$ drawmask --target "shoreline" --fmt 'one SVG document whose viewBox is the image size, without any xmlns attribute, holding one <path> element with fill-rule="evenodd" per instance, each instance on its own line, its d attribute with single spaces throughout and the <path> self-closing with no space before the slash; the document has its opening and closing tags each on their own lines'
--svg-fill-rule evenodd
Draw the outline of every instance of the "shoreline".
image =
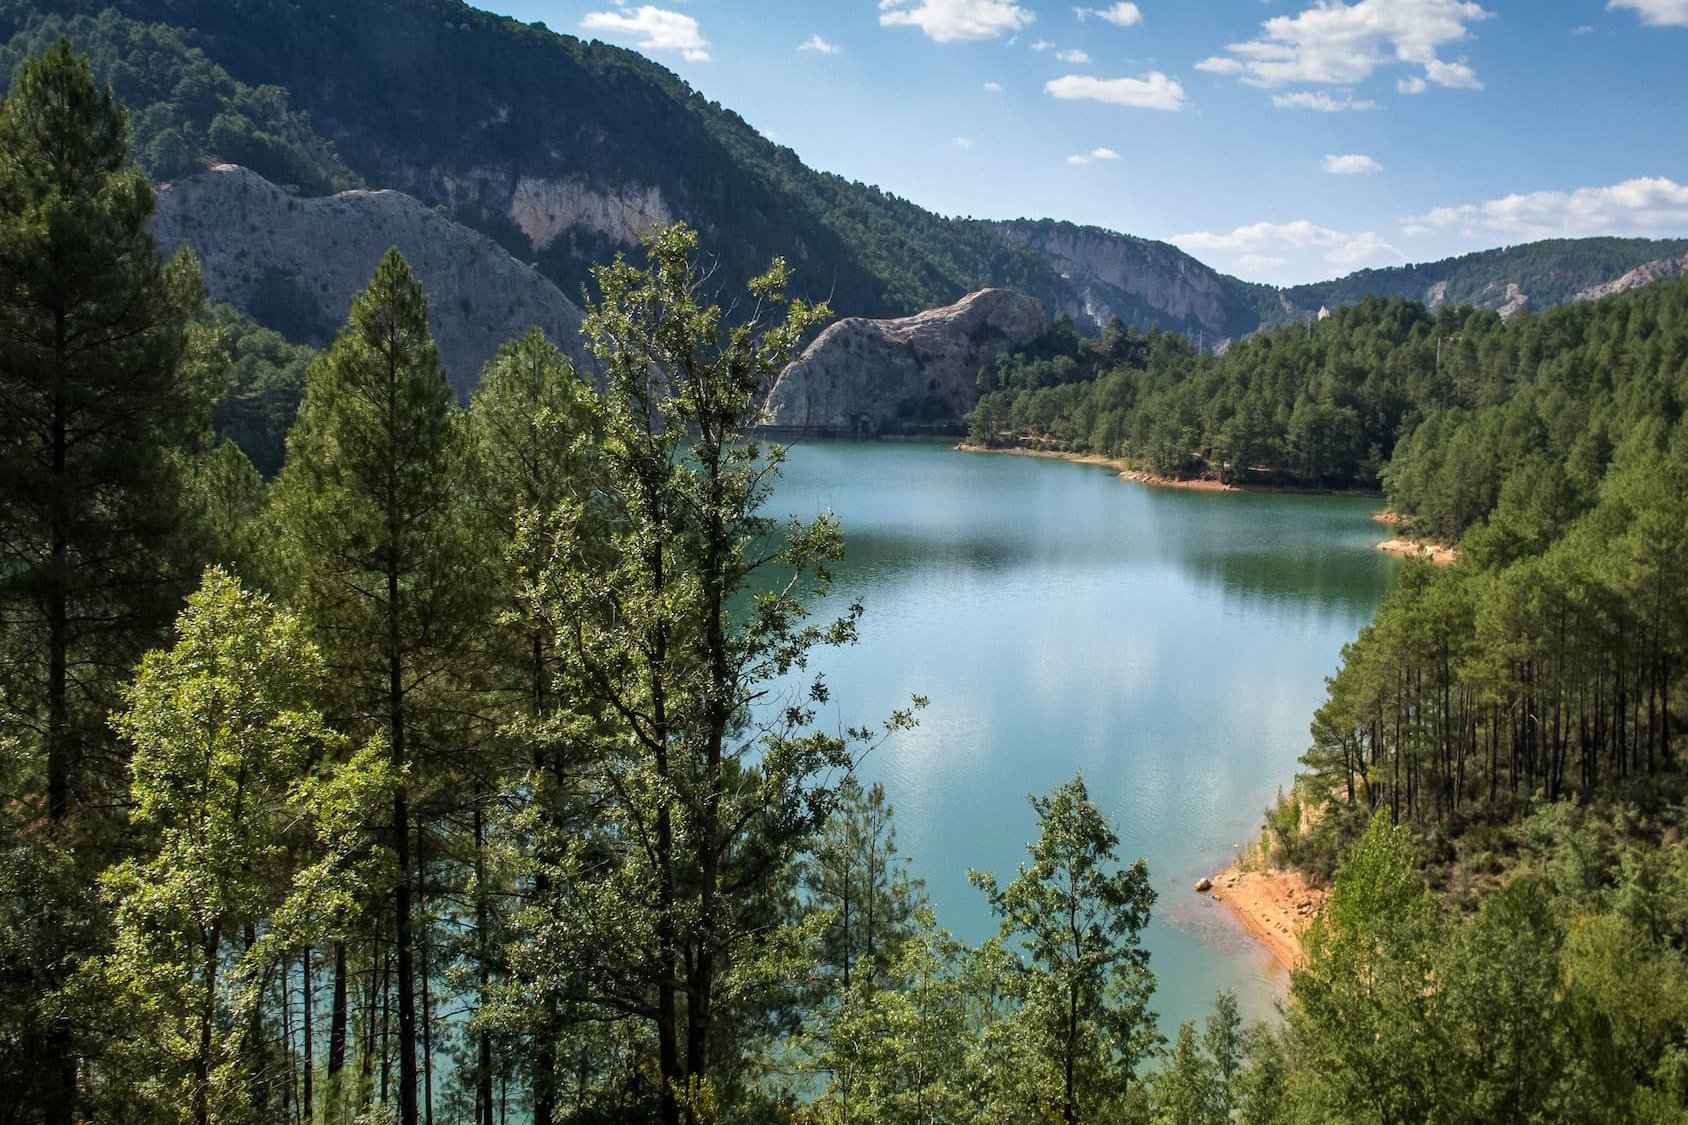
<svg viewBox="0 0 1688 1125">
<path fill-rule="evenodd" d="M 1134 469 L 1125 461 L 1100 455 L 1018 447 L 992 447 L 963 442 L 952 447 L 959 452 L 1027 456 L 1098 465 L 1114 469 L 1122 479 L 1150 486 L 1201 491 L 1265 494 L 1348 496 L 1382 500 L 1382 494 L 1375 491 L 1355 489 L 1331 489 L 1259 484 L 1234 484 L 1204 478 L 1194 479 L 1173 478 Z"/>
<path fill-rule="evenodd" d="M 1226 909 L 1248 935 L 1266 949 L 1276 963 L 1288 970 L 1296 969 L 1303 956 L 1300 939 L 1304 930 L 1324 909 L 1329 897 L 1328 889 L 1315 885 L 1299 872 L 1277 870 L 1265 872 L 1242 871 L 1233 863 L 1212 877 L 1207 895 Z"/>
</svg>

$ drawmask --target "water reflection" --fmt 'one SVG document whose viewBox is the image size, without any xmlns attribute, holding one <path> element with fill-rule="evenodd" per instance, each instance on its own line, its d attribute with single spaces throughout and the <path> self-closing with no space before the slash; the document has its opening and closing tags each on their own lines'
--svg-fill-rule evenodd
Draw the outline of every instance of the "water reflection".
<svg viewBox="0 0 1688 1125">
<path fill-rule="evenodd" d="M 978 942 L 994 931 L 981 897 L 965 880 L 968 866 L 1011 874 L 1034 827 L 1026 794 L 1046 792 L 1080 769 L 1121 832 L 1123 856 L 1147 858 L 1162 898 L 1148 943 L 1160 985 L 1155 1005 L 1169 1025 L 1200 1015 L 1217 987 L 1237 988 L 1248 1014 L 1268 1015 L 1278 982 L 1266 959 L 1188 887 L 1194 879 L 1227 861 L 1305 748 L 1307 725 L 1342 646 L 1369 617 L 1400 564 L 1375 550 L 1374 503 L 1352 498 L 1200 493 L 1130 485 L 1095 467 L 1023 458 L 964 455 L 933 446 L 818 444 L 795 448 L 772 509 L 806 516 L 831 508 L 844 524 L 848 550 L 838 576 L 838 603 L 860 596 L 867 609 L 858 646 L 823 657 L 835 700 L 823 722 L 871 724 L 916 691 L 932 698 L 919 730 L 869 759 L 863 774 L 884 782 L 896 809 L 900 845 L 914 858 L 943 921 L 965 940 Z"/>
</svg>

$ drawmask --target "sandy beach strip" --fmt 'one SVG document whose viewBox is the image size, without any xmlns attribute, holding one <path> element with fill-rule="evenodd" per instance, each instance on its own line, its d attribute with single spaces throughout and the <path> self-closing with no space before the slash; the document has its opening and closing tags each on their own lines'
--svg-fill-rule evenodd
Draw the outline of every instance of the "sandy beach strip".
<svg viewBox="0 0 1688 1125">
<path fill-rule="evenodd" d="M 1252 872 L 1230 866 L 1213 876 L 1209 895 L 1227 909 L 1250 935 L 1267 949 L 1280 964 L 1289 969 L 1296 967 L 1302 956 L 1300 938 L 1303 931 L 1323 909 L 1330 893 L 1327 889 L 1315 885 L 1299 872 L 1285 871 Z"/>
</svg>

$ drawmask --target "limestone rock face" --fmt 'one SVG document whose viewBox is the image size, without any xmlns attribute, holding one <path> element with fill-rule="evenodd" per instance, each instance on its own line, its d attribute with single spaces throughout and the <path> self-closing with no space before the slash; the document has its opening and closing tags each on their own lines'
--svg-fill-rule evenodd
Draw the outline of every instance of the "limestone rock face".
<svg viewBox="0 0 1688 1125">
<path fill-rule="evenodd" d="M 210 299 L 230 303 L 254 320 L 301 342 L 326 345 L 346 319 L 353 296 L 367 285 L 387 248 L 397 246 L 426 290 L 430 303 L 430 325 L 452 385 L 462 396 L 477 383 L 483 363 L 504 343 L 537 325 L 579 365 L 595 367 L 578 332 L 583 312 L 541 274 L 515 259 L 494 241 L 395 191 L 354 191 L 323 198 L 298 198 L 241 166 L 219 165 L 205 173 L 161 186 L 152 230 L 166 252 L 185 241 L 199 258 Z"/>
<path fill-rule="evenodd" d="M 953 427 L 978 403 L 977 372 L 1004 350 L 1025 345 L 1045 331 L 1049 320 L 1040 301 L 1006 289 L 988 289 L 973 293 L 953 305 L 898 319 L 849 318 L 832 324 L 778 378 L 768 397 L 764 421 L 771 426 L 799 428 L 822 434 L 865 434 Z"/>
<path fill-rule="evenodd" d="M 1660 280 L 1688 275 L 1688 255 L 1680 258 L 1665 258 L 1646 263 L 1611 282 L 1591 287 L 1578 292 L 1574 298 L 1578 301 L 1591 301 L 1644 286 Z"/>
<path fill-rule="evenodd" d="M 1016 220 L 987 224 L 1002 237 L 1040 252 L 1059 267 L 1082 301 L 1082 309 L 1061 309 L 1080 323 L 1088 322 L 1098 330 L 1116 315 L 1127 323 L 1154 324 L 1193 335 L 1199 331 L 1211 338 L 1233 338 L 1253 331 L 1260 322 L 1260 299 L 1247 285 L 1219 273 L 1172 245 L 1095 228 L 1045 220 Z"/>
</svg>

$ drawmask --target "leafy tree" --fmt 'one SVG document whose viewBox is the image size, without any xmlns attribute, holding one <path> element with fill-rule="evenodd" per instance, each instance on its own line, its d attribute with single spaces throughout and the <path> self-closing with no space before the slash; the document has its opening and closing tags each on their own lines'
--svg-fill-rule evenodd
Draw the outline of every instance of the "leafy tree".
<svg viewBox="0 0 1688 1125">
<path fill-rule="evenodd" d="M 1154 983 L 1139 939 L 1155 896 L 1142 860 L 1125 869 L 1113 868 L 1118 837 L 1091 799 L 1080 777 L 1043 798 L 1030 798 L 1039 820 L 1039 839 L 1028 847 L 1031 864 L 1021 864 L 1016 878 L 1003 888 L 991 873 L 969 873 L 1001 920 L 1002 941 L 1018 945 L 1027 959 L 1019 982 L 1025 999 L 1015 1024 L 1039 1065 L 1026 1079 L 1030 1102 L 1067 1121 L 1104 1120 L 1130 1087 L 1132 1070 L 1156 1041 L 1154 1017 L 1147 1007 Z"/>
<path fill-rule="evenodd" d="M 104 874 L 105 888 L 115 901 L 115 952 L 98 970 L 135 1023 L 126 1065 L 141 1076 L 132 1090 L 104 1095 L 112 1111 L 123 1094 L 153 1107 L 161 1118 L 196 1123 L 254 1120 L 277 1091 L 265 1078 L 265 1039 L 259 1011 L 267 979 L 292 943 L 350 913 L 360 879 L 373 874 L 368 850 L 326 834 L 364 817 L 381 783 L 378 746 L 336 771 L 338 737 L 312 708 L 324 670 L 302 624 L 214 568 L 178 619 L 176 644 L 148 655 L 124 693 L 126 706 L 113 723 L 134 748 L 133 821 L 155 844 Z M 317 870 L 301 870 L 319 856 Z"/>
<path fill-rule="evenodd" d="M 1287 1026 L 1294 1064 L 1291 1090 L 1298 1106 L 1316 1108 L 1316 1119 L 1399 1125 L 1433 1119 L 1441 1093 L 1436 1078 L 1444 1048 L 1434 971 L 1440 929 L 1435 907 L 1415 871 L 1406 829 L 1392 826 L 1380 814 L 1347 857 L 1326 910 L 1304 937 L 1305 962 L 1293 973 Z"/>
<path fill-rule="evenodd" d="M 732 1077 L 733 1020 L 745 1017 L 764 997 L 757 958 L 769 948 L 766 895 L 834 804 L 828 772 L 850 765 L 852 744 L 873 737 L 867 730 L 832 736 L 812 729 L 815 706 L 827 698 L 824 681 L 811 678 L 787 706 L 761 711 L 786 676 L 802 677 L 816 646 L 851 642 L 859 606 L 827 625 L 806 621 L 807 596 L 825 594 L 842 539 L 830 518 L 781 528 L 760 512 L 783 452 L 761 449 L 745 435 L 757 417 L 758 394 L 825 310 L 783 297 L 788 274 L 779 262 L 750 288 L 756 308 L 738 327 L 723 328 L 720 309 L 700 300 L 696 234 L 677 226 L 651 236 L 644 270 L 620 260 L 597 274 L 602 296 L 589 310 L 585 328 L 607 375 L 603 403 L 605 470 L 614 499 L 610 566 L 586 569 L 565 562 L 546 577 L 558 597 L 553 616 L 568 625 L 569 660 L 612 721 L 597 753 L 595 789 L 605 795 L 596 831 L 563 859 L 554 885 L 571 888 L 546 931 L 559 961 L 596 967 L 595 1002 L 644 1019 L 655 1033 L 662 1119 L 700 1116 Z"/>
</svg>

